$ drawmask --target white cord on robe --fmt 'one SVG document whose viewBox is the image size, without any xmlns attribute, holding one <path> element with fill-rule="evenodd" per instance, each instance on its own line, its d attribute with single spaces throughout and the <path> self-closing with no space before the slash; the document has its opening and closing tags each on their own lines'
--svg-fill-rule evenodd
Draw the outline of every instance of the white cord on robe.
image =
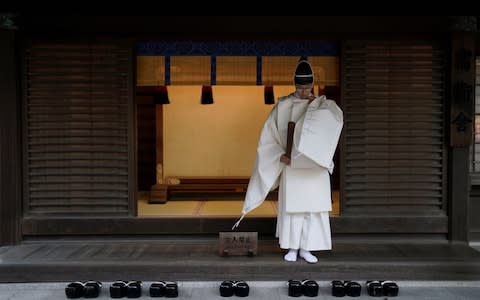
<svg viewBox="0 0 480 300">
<path fill-rule="evenodd" d="M 231 230 L 233 230 L 238 227 L 241 221 L 242 221 L 246 214 L 244 213 L 243 213 L 239 220 L 234 224 Z"/>
</svg>

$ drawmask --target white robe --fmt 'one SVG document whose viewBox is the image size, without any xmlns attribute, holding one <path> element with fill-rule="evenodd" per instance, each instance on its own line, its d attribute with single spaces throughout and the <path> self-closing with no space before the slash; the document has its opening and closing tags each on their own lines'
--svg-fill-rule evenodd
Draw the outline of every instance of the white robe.
<svg viewBox="0 0 480 300">
<path fill-rule="evenodd" d="M 330 223 L 328 213 L 331 209 L 331 197 L 329 172 L 333 172 L 333 157 L 340 135 L 343 124 L 343 113 L 333 100 L 327 100 L 324 96 L 318 97 L 311 101 L 300 99 L 293 94 L 282 98 L 272 110 L 261 132 L 254 169 L 249 184 L 242 212 L 242 217 L 233 227 L 237 226 L 246 214 L 263 203 L 268 192 L 279 186 L 279 209 L 277 219 L 277 234 L 281 248 L 312 250 L 322 250 L 331 249 Z M 290 120 L 296 122 L 293 147 L 292 146 L 291 164 L 287 166 L 280 162 L 281 155 L 285 153 L 287 134 L 287 125 Z"/>
</svg>

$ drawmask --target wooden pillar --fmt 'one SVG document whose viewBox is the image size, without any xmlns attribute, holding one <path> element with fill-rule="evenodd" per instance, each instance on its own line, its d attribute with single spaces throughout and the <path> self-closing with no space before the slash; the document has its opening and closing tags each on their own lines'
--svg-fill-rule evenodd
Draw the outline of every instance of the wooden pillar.
<svg viewBox="0 0 480 300">
<path fill-rule="evenodd" d="M 156 104 L 155 121 L 155 128 L 156 132 L 155 136 L 156 142 L 156 184 L 151 187 L 150 198 L 149 203 L 167 203 L 167 186 L 164 182 L 163 177 L 163 106 L 160 104 Z"/>
<path fill-rule="evenodd" d="M 472 141 L 475 114 L 474 110 L 475 88 L 475 45 L 476 17 L 452 17 L 451 62 L 450 113 L 450 172 L 449 227 L 449 240 L 459 242 L 468 242 L 469 222 L 469 197 L 470 183 L 469 176 L 470 148 Z"/>
<path fill-rule="evenodd" d="M 0 245 L 17 244 L 21 238 L 20 224 L 21 212 L 21 157 L 20 102 L 18 90 L 17 63 L 15 40 L 15 31 L 7 28 L 0 27 L 0 139 Z"/>
</svg>

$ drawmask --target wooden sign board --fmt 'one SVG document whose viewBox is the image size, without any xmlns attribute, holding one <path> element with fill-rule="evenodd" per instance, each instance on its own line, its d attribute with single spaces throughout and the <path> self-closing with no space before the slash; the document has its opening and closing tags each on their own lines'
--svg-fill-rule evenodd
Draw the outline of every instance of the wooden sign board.
<svg viewBox="0 0 480 300">
<path fill-rule="evenodd" d="M 258 232 L 219 232 L 219 254 L 222 256 L 254 256 L 257 254 L 258 242 Z"/>
</svg>

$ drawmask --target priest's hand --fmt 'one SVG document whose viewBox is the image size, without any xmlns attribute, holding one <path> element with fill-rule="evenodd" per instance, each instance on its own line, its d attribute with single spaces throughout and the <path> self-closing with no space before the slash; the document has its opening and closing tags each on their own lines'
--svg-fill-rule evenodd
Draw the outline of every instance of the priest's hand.
<svg viewBox="0 0 480 300">
<path fill-rule="evenodd" d="M 280 158 L 280 162 L 281 162 L 287 165 L 290 165 L 290 158 L 285 154 L 283 154 Z"/>
</svg>

